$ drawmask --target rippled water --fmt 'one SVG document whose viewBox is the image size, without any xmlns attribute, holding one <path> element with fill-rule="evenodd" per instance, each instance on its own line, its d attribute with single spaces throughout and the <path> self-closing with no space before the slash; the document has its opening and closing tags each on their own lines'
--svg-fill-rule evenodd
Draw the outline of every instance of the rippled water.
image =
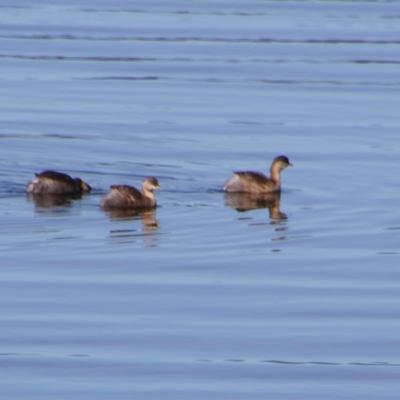
<svg viewBox="0 0 400 400">
<path fill-rule="evenodd" d="M 0 61 L 1 114 L 0 131 L 0 238 L 0 378 L 3 394 L 8 399 L 161 399 L 397 399 L 399 391 L 400 278 L 399 261 L 400 218 L 397 212 L 400 161 L 399 128 L 400 2 L 361 2 L 175 1 L 171 2 L 39 1 L 20 1 L 1 4 Z M 285 153 L 295 166 L 284 171 L 282 195 L 262 200 L 224 195 L 221 188 L 233 170 L 251 169 L 267 172 L 273 156 Z M 104 212 L 98 205 L 111 184 L 123 183 L 138 186 L 145 176 L 157 176 L 163 189 L 156 194 L 159 206 L 154 212 Z M 94 188 L 92 194 L 73 199 L 28 198 L 24 188 L 35 172 L 51 168 L 83 178 Z"/>
</svg>

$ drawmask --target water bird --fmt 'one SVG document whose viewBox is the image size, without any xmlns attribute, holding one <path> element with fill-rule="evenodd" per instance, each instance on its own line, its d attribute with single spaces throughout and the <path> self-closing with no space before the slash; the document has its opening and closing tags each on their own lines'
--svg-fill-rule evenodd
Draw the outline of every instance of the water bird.
<svg viewBox="0 0 400 400">
<path fill-rule="evenodd" d="M 223 190 L 227 192 L 258 193 L 267 193 L 280 191 L 281 187 L 280 173 L 287 167 L 292 165 L 286 156 L 281 155 L 274 158 L 270 168 L 270 175 L 269 179 L 264 173 L 250 171 L 238 172 L 234 172 L 234 175 L 224 184 Z"/>
<path fill-rule="evenodd" d="M 161 189 L 157 179 L 153 177 L 147 177 L 142 183 L 142 192 L 136 188 L 128 185 L 112 185 L 108 194 L 101 199 L 101 206 L 105 208 L 151 208 L 156 206 L 156 200 L 153 191 L 156 189 Z"/>
<path fill-rule="evenodd" d="M 91 187 L 79 178 L 73 178 L 67 174 L 50 170 L 46 170 L 38 174 L 26 185 L 26 193 L 37 194 L 66 195 L 67 194 L 78 194 L 91 191 Z"/>
</svg>

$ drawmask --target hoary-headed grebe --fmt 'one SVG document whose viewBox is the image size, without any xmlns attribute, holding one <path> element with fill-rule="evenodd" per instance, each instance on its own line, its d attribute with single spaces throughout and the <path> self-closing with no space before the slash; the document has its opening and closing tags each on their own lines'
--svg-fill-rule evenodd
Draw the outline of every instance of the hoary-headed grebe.
<svg viewBox="0 0 400 400">
<path fill-rule="evenodd" d="M 287 167 L 292 165 L 287 157 L 282 155 L 275 158 L 272 163 L 270 169 L 270 176 L 269 178 L 265 175 L 259 172 L 246 171 L 244 172 L 234 172 L 233 177 L 226 182 L 223 189 L 227 192 L 263 193 L 279 191 L 281 187 L 280 176 L 280 172 Z"/>
<path fill-rule="evenodd" d="M 75 194 L 91 191 L 91 187 L 79 178 L 75 178 L 63 173 L 47 170 L 49 171 L 44 171 L 39 174 L 35 174 L 35 178 L 28 183 L 26 189 L 27 193 L 38 194 L 50 194 L 54 195 Z"/>
<path fill-rule="evenodd" d="M 111 190 L 109 192 L 101 201 L 101 206 L 105 208 L 149 208 L 157 206 L 153 190 L 161 188 L 156 178 L 152 177 L 147 177 L 142 184 L 142 193 L 134 187 L 127 185 L 115 185 L 111 186 Z"/>
</svg>

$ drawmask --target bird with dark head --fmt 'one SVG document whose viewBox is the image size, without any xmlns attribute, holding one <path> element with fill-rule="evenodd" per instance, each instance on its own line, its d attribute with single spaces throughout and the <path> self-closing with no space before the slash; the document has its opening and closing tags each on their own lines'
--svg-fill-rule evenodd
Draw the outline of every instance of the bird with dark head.
<svg viewBox="0 0 400 400">
<path fill-rule="evenodd" d="M 152 177 L 147 177 L 142 183 L 142 191 L 141 191 L 134 187 L 127 185 L 114 185 L 110 187 L 110 192 L 101 199 L 101 206 L 105 208 L 149 208 L 156 207 L 156 200 L 153 190 L 161 188 L 156 178 Z"/>
<path fill-rule="evenodd" d="M 224 184 L 223 190 L 227 192 L 259 193 L 267 193 L 279 191 L 281 188 L 281 184 L 280 173 L 287 167 L 292 165 L 287 157 L 282 155 L 275 158 L 272 163 L 270 169 L 270 177 L 268 177 L 262 173 L 252 171 L 234 172 L 234 175 Z"/>
<path fill-rule="evenodd" d="M 78 194 L 91 191 L 91 187 L 79 178 L 73 178 L 66 174 L 50 170 L 47 170 L 35 175 L 35 177 L 26 185 L 26 193 L 37 194 L 66 195 L 67 194 Z"/>
</svg>

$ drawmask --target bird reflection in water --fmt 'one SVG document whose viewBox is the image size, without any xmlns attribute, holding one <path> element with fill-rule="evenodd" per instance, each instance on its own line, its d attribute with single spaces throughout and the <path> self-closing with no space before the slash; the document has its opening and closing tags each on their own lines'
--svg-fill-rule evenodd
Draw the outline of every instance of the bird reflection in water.
<svg viewBox="0 0 400 400">
<path fill-rule="evenodd" d="M 106 209 L 104 210 L 111 220 L 134 220 L 141 219 L 143 227 L 143 231 L 150 231 L 157 230 L 159 227 L 157 219 L 155 217 L 155 209 L 148 209 L 144 210 L 136 209 L 112 208 L 114 209 Z"/>
<path fill-rule="evenodd" d="M 283 219 L 287 219 L 287 215 L 280 211 L 280 192 L 275 192 L 271 193 L 258 194 L 246 193 L 225 193 L 225 205 L 229 207 L 235 208 L 238 212 L 243 212 L 251 210 L 264 208 L 268 208 L 269 212 L 269 217 L 272 219 L 282 220 Z"/>
<path fill-rule="evenodd" d="M 35 204 L 35 212 L 40 213 L 47 213 L 49 214 L 62 212 L 64 207 L 66 212 L 72 206 L 73 200 L 78 200 L 82 198 L 81 194 L 54 195 L 48 194 L 38 194 L 28 193 L 27 196 L 28 201 Z M 63 208 L 58 208 L 62 206 Z"/>
<path fill-rule="evenodd" d="M 136 242 L 139 237 L 143 240 L 143 244 L 147 247 L 154 247 L 157 245 L 155 231 L 159 230 L 159 225 L 158 221 L 155 217 L 155 209 L 132 209 L 114 208 L 112 209 L 104 209 L 104 211 L 109 217 L 111 221 L 128 221 L 141 220 L 142 226 L 142 233 L 138 233 L 136 229 L 115 229 L 110 231 L 110 236 L 113 240 L 113 243 L 118 244 Z"/>
</svg>

